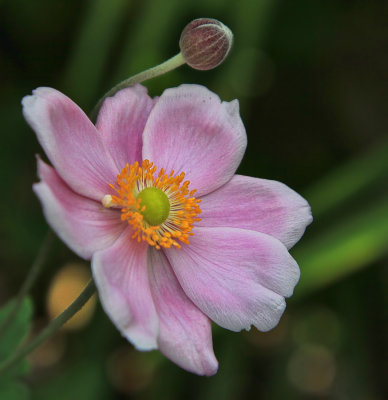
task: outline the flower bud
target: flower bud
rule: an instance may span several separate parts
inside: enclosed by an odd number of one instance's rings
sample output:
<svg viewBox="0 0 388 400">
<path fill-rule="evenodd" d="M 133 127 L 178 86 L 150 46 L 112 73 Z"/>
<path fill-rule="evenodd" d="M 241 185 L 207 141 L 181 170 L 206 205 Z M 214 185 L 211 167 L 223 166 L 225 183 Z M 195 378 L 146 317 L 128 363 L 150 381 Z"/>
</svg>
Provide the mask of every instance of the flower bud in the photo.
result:
<svg viewBox="0 0 388 400">
<path fill-rule="evenodd" d="M 192 21 L 185 27 L 181 35 L 179 43 L 182 56 L 188 65 L 197 70 L 207 70 L 215 68 L 225 60 L 232 46 L 233 40 L 233 34 L 229 28 L 219 21 L 215 19 L 205 18 L 200 18 Z"/>
</svg>

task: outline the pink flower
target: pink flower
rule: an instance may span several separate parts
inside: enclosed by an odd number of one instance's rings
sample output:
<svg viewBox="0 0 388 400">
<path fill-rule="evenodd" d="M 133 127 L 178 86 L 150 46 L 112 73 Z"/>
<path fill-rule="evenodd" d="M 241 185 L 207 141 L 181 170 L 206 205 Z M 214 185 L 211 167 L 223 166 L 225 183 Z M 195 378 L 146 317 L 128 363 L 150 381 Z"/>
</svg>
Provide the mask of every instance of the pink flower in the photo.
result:
<svg viewBox="0 0 388 400">
<path fill-rule="evenodd" d="M 246 148 L 246 133 L 239 115 L 238 101 L 221 102 L 218 96 L 201 86 L 185 85 L 165 91 L 160 98 L 150 99 L 144 87 L 138 85 L 119 92 L 104 102 L 95 127 L 80 108 L 68 98 L 54 89 L 39 88 L 23 99 L 24 116 L 35 132 L 53 167 L 38 159 L 38 171 L 41 181 L 34 185 L 34 190 L 42 203 L 45 216 L 51 226 L 65 243 L 78 255 L 91 261 L 93 274 L 104 309 L 123 335 L 140 350 L 158 349 L 182 368 L 201 375 L 215 374 L 218 366 L 212 347 L 211 320 L 232 331 L 248 330 L 253 324 L 258 330 L 266 331 L 276 326 L 285 308 L 285 297 L 291 296 L 299 277 L 299 267 L 287 251 L 299 240 L 312 218 L 309 205 L 301 196 L 280 182 L 234 175 Z"/>
</svg>

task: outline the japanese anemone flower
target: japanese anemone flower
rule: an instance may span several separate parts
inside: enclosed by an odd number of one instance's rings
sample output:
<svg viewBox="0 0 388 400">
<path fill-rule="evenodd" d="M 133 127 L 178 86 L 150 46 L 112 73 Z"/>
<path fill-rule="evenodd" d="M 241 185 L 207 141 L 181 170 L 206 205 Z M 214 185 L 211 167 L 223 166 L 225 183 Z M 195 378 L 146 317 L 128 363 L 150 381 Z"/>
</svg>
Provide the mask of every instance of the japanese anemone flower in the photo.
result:
<svg viewBox="0 0 388 400">
<path fill-rule="evenodd" d="M 199 85 L 184 85 L 166 90 L 159 98 L 151 99 L 142 85 L 122 90 L 104 101 L 95 126 L 78 106 L 63 94 L 51 88 L 39 88 L 22 100 L 24 116 L 36 134 L 52 166 L 38 159 L 38 173 L 41 181 L 33 189 L 41 201 L 46 219 L 58 236 L 79 256 L 91 261 L 93 275 L 104 310 L 123 335 L 139 350 L 159 349 L 163 354 L 184 369 L 202 375 L 213 375 L 219 367 L 212 346 L 211 320 L 228 330 L 239 331 L 254 326 L 263 332 L 276 326 L 285 308 L 285 298 L 291 295 L 299 277 L 298 265 L 288 251 L 300 238 L 312 218 L 309 205 L 302 197 L 281 182 L 234 175 L 246 148 L 247 136 L 239 114 L 238 101 L 222 102 L 216 94 Z"/>
</svg>

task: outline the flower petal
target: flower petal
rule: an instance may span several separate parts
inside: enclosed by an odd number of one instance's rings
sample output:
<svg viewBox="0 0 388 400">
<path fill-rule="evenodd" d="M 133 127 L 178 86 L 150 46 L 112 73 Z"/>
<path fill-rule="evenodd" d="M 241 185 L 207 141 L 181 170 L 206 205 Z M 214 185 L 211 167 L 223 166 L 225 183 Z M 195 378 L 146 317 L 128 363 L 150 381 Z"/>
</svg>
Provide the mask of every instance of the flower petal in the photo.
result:
<svg viewBox="0 0 388 400">
<path fill-rule="evenodd" d="M 119 211 L 104 208 L 101 204 L 95 201 L 79 195 L 69 188 L 53 168 L 46 164 L 42 160 L 38 159 L 38 172 L 41 182 L 33 185 L 33 189 L 42 203 L 45 216 L 49 224 L 58 235 L 77 255 L 89 260 L 94 252 L 109 247 L 119 236 L 126 225 L 121 222 Z"/>
<path fill-rule="evenodd" d="M 139 350 L 148 350 L 157 348 L 158 324 L 158 319 L 150 290 L 147 268 L 147 252 L 148 244 L 144 242 L 138 242 L 131 238 L 133 231 L 128 228 L 123 233 L 119 239 L 109 248 L 94 254 L 92 260 L 92 272 L 99 294 L 100 299 L 104 309 L 112 321 L 124 336 Z"/>
<path fill-rule="evenodd" d="M 273 237 L 257 232 L 232 228 L 201 228 L 197 227 L 194 231 L 194 235 L 190 240 L 190 244 L 178 249 L 170 249 L 166 254 L 181 285 L 188 297 L 207 315 L 220 326 L 235 331 L 243 329 L 249 329 L 252 324 L 260 330 L 266 331 L 276 326 L 285 308 L 284 296 L 290 296 L 299 278 L 299 269 L 295 261 L 289 254 L 283 244 Z"/>
<path fill-rule="evenodd" d="M 118 169 L 121 170 L 127 163 L 132 165 L 135 161 L 142 162 L 142 135 L 144 127 L 154 103 L 152 99 L 148 96 L 146 88 L 138 84 L 132 87 L 121 90 L 112 97 L 108 97 L 104 102 L 99 112 L 96 127 L 101 133 L 104 143 L 109 150 L 115 162 Z"/>
<path fill-rule="evenodd" d="M 246 136 L 245 129 L 239 115 L 239 109 L 237 100 L 227 103 L 220 100 L 218 96 L 202 86 L 196 85 L 182 85 L 177 88 L 165 90 L 157 102 L 150 115 L 143 134 L 143 159 L 148 159 L 160 168 L 164 168 L 168 174 L 172 169 L 177 173 L 185 172 L 187 180 L 191 182 L 190 189 L 197 189 L 197 196 L 206 194 L 216 189 L 228 181 L 232 176 L 240 163 L 246 147 Z"/>
<path fill-rule="evenodd" d="M 212 341 L 211 322 L 191 301 L 182 290 L 163 252 L 149 248 L 149 273 L 151 289 L 159 319 L 160 327 L 158 342 L 160 351 L 179 366 L 191 372 L 201 375 L 212 375 L 217 372 L 218 364 L 213 351 Z"/>
<path fill-rule="evenodd" d="M 35 90 L 32 96 L 23 97 L 23 113 L 27 121 L 35 132 L 40 143 L 54 167 L 65 182 L 75 191 L 80 194 L 99 201 L 104 195 L 110 191 L 108 184 L 114 182 L 118 171 L 105 147 L 97 130 L 81 109 L 67 97 L 54 89 L 42 87 Z"/>
<path fill-rule="evenodd" d="M 307 201 L 294 191 L 280 182 L 243 176 L 235 175 L 229 182 L 217 190 L 201 198 L 201 220 L 197 226 L 216 227 L 233 227 L 257 231 L 273 236 L 278 239 L 289 249 L 300 239 L 306 228 L 312 221 L 311 209 Z"/>
</svg>

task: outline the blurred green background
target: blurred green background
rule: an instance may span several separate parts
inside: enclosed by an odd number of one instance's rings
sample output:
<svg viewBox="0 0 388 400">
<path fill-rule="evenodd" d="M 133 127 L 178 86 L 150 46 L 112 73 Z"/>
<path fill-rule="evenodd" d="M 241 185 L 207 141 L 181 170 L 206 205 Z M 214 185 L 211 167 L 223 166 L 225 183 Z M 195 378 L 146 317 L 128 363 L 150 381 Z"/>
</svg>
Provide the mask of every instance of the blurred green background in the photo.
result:
<svg viewBox="0 0 388 400">
<path fill-rule="evenodd" d="M 36 180 L 35 154 L 42 152 L 32 131 L 22 119 L 20 100 L 38 86 L 49 86 L 61 90 L 88 112 L 103 93 L 120 80 L 163 61 L 178 52 L 179 34 L 187 22 L 200 16 L 217 18 L 230 27 L 235 35 L 234 48 L 223 65 L 210 72 L 193 71 L 187 66 L 146 83 L 152 95 L 159 95 L 165 88 L 185 82 L 204 84 L 227 101 L 238 97 L 248 136 L 248 150 L 238 173 L 282 181 L 304 195 L 312 206 L 314 222 L 292 252 L 301 267 L 301 279 L 279 326 L 267 334 L 254 330 L 237 334 L 214 328 L 214 348 L 220 364 L 219 374 L 210 378 L 197 377 L 180 369 L 156 352 L 138 353 L 122 338 L 98 305 L 79 323 L 63 331 L 30 356 L 30 372 L 19 380 L 1 399 L 65 400 L 140 399 L 343 399 L 381 400 L 388 398 L 386 374 L 386 341 L 388 221 L 388 114 L 387 110 L 388 70 L 388 6 L 386 1 L 328 0 L 195 0 L 88 0 L 0 0 L 0 175 L 2 191 L 0 198 L 0 304 L 4 304 L 17 293 L 44 238 L 47 227 L 40 206 L 30 187 Z M 46 324 L 60 300 L 80 290 L 89 269 L 57 239 L 44 269 L 31 293 L 34 305 L 32 333 L 36 333 Z"/>
</svg>

